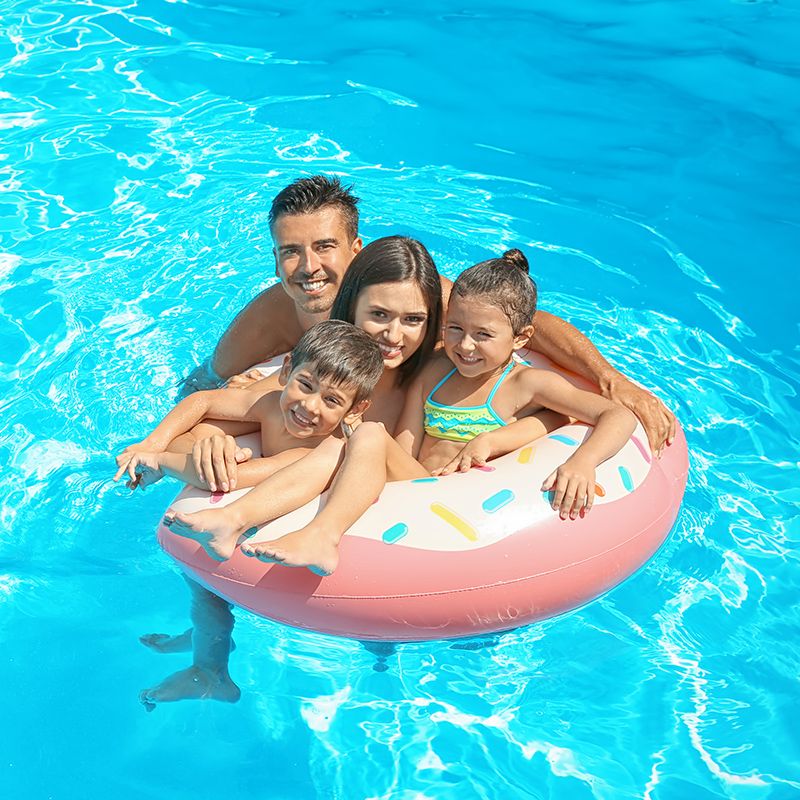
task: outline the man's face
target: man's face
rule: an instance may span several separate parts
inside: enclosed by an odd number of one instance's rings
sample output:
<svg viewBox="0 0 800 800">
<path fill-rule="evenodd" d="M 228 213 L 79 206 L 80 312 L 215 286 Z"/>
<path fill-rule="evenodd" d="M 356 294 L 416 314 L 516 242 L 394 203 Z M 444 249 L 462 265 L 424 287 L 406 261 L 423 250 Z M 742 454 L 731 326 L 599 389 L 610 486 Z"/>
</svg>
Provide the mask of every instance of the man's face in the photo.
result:
<svg viewBox="0 0 800 800">
<path fill-rule="evenodd" d="M 300 310 L 307 314 L 323 314 L 330 311 L 342 279 L 354 256 L 362 248 L 361 238 L 349 241 L 342 214 L 337 208 L 331 207 L 307 214 L 291 215 L 285 214 L 278 217 L 272 227 L 276 272 L 286 292 Z"/>
</svg>

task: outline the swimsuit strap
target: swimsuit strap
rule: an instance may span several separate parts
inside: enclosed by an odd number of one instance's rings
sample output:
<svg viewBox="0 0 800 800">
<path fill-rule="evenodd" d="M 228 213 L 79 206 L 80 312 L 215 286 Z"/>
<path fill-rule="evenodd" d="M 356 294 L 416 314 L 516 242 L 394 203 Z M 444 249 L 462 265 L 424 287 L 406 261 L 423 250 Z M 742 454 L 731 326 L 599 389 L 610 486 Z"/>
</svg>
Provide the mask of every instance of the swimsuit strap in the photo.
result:
<svg viewBox="0 0 800 800">
<path fill-rule="evenodd" d="M 431 401 L 432 398 L 436 391 L 457 371 L 457 367 L 453 367 L 453 369 L 444 376 L 433 388 L 429 393 L 426 399 L 427 401 Z"/>
<path fill-rule="evenodd" d="M 491 403 L 501 384 L 513 368 L 515 365 L 514 360 L 512 359 L 496 382 L 489 395 L 485 403 L 485 405 L 491 409 Z"/>
</svg>

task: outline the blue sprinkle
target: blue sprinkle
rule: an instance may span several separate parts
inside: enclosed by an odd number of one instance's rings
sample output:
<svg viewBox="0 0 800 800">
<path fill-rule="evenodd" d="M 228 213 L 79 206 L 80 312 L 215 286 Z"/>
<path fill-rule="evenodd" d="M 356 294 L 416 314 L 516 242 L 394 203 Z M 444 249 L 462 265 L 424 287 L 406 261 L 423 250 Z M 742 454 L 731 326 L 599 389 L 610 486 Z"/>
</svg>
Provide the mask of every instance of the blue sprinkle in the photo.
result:
<svg viewBox="0 0 800 800">
<path fill-rule="evenodd" d="M 624 486 L 629 492 L 633 491 L 634 487 L 633 481 L 630 473 L 628 469 L 623 466 L 619 466 L 618 470 Z"/>
<path fill-rule="evenodd" d="M 568 436 L 559 434 L 556 434 L 549 437 L 551 439 L 563 443 L 567 445 L 574 446 L 578 444 L 578 441 Z"/>
<path fill-rule="evenodd" d="M 404 523 L 397 523 L 383 532 L 382 537 L 383 541 L 390 544 L 394 543 L 406 536 L 408 532 L 408 526 Z"/>
<path fill-rule="evenodd" d="M 424 477 L 426 478 L 415 479 L 410 482 L 412 483 L 433 483 L 438 481 L 438 477 Z"/>
<path fill-rule="evenodd" d="M 505 489 L 496 493 L 485 500 L 482 505 L 483 510 L 487 513 L 494 513 L 506 505 L 514 500 L 515 496 L 512 490 Z"/>
</svg>

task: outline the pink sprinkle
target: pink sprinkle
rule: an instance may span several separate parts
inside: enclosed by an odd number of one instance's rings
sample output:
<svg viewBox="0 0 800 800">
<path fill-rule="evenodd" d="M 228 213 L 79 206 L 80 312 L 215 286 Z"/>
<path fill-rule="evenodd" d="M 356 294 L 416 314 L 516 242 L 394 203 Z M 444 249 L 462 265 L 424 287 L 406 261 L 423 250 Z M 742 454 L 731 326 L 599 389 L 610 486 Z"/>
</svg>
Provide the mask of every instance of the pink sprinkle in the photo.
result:
<svg viewBox="0 0 800 800">
<path fill-rule="evenodd" d="M 210 503 L 213 504 L 219 503 L 224 496 L 224 492 L 212 492 L 210 499 Z"/>
<path fill-rule="evenodd" d="M 472 468 L 477 469 L 483 472 L 491 472 L 495 471 L 495 467 L 494 467 L 486 465 L 482 466 L 477 466 Z"/>
<path fill-rule="evenodd" d="M 641 454 L 647 463 L 651 463 L 651 457 L 647 449 L 640 440 L 636 436 L 632 436 L 631 440 L 639 450 Z"/>
</svg>

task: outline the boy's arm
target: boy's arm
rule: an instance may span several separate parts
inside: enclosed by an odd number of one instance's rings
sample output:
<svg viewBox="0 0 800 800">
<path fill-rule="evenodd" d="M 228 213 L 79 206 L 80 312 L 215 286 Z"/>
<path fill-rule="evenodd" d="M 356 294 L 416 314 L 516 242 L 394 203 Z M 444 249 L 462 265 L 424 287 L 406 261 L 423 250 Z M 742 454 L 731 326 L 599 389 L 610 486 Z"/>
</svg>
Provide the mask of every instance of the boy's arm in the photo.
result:
<svg viewBox="0 0 800 800">
<path fill-rule="evenodd" d="M 641 421 L 649 440 L 653 452 L 659 456 L 665 444 L 672 444 L 676 431 L 676 421 L 674 416 L 658 398 L 635 384 L 608 363 L 589 339 L 564 320 L 547 312 L 539 310 L 534 317 L 535 331 L 527 345 L 530 349 L 545 355 L 557 364 L 570 370 L 590 380 L 598 386 L 603 396 L 631 410 Z"/>
<path fill-rule="evenodd" d="M 253 487 L 266 480 L 281 470 L 303 458 L 309 451 L 303 448 L 297 448 L 283 452 L 271 457 L 253 459 L 239 465 L 236 485 L 223 485 L 218 487 L 213 481 L 209 484 L 197 470 L 191 454 L 170 452 L 153 453 L 141 452 L 134 454 L 125 464 L 120 467 L 114 477 L 114 481 L 118 481 L 123 475 L 127 474 L 129 487 L 134 489 L 138 487 L 143 488 L 156 482 L 165 476 L 169 476 L 200 489 L 214 491 L 221 489 L 226 493 L 229 489 Z"/>
<path fill-rule="evenodd" d="M 189 431 L 198 423 L 206 417 L 221 419 L 258 420 L 256 407 L 264 396 L 262 392 L 250 390 L 228 390 L 224 389 L 195 393 L 182 400 L 170 411 L 153 431 L 142 441 L 126 448 L 116 459 L 117 467 L 123 467 L 136 452 L 164 452 L 173 440 Z"/>
</svg>

